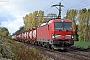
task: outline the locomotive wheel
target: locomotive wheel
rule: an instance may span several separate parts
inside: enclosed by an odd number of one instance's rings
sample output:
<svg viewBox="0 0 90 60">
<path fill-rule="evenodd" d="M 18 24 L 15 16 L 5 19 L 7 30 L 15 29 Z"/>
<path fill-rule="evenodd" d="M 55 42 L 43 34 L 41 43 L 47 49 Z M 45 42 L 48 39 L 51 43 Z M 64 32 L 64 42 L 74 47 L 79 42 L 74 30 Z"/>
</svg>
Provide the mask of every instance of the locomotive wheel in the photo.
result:
<svg viewBox="0 0 90 60">
<path fill-rule="evenodd" d="M 37 46 L 40 46 L 40 42 L 37 42 Z"/>
<path fill-rule="evenodd" d="M 45 48 L 46 48 L 45 41 L 42 46 Z"/>
<path fill-rule="evenodd" d="M 45 42 L 44 44 L 43 42 L 43 47 L 46 48 L 50 48 L 49 43 Z"/>
<path fill-rule="evenodd" d="M 37 42 L 35 42 L 35 45 L 37 45 Z"/>
<path fill-rule="evenodd" d="M 42 48 L 43 46 L 43 42 L 41 42 L 39 43 Z"/>
<path fill-rule="evenodd" d="M 49 48 L 50 48 L 49 43 L 46 43 L 46 47 Z"/>
<path fill-rule="evenodd" d="M 25 43 L 24 39 L 22 42 Z"/>
<path fill-rule="evenodd" d="M 30 41 L 28 41 L 28 44 L 30 44 Z"/>
<path fill-rule="evenodd" d="M 43 47 L 43 44 L 39 45 L 42 47 Z"/>
</svg>

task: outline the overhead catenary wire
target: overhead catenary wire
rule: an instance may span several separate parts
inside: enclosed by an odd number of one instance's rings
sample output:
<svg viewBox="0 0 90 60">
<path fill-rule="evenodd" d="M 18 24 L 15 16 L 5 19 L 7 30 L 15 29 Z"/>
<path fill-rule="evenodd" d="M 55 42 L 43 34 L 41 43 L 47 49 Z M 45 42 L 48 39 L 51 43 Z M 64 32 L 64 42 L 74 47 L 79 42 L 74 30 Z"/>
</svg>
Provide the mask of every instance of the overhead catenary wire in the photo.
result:
<svg viewBox="0 0 90 60">
<path fill-rule="evenodd" d="M 82 4 L 85 0 L 84 0 L 80 2 L 74 6 L 73 6 L 68 9 L 74 8 L 72 7 L 76 7 Z"/>
<path fill-rule="evenodd" d="M 44 12 L 45 10 L 45 14 L 46 13 L 52 9 L 51 5 L 52 7 L 52 3 L 56 0 L 52 0 L 52 2 L 46 6 L 43 10 Z M 47 10 L 46 9 L 48 6 L 49 8 Z M 62 2 L 64 0 L 59 1 Z M 49 6 L 50 6 L 50 7 L 49 7 Z"/>
<path fill-rule="evenodd" d="M 66 13 L 66 11 L 76 7 L 78 10 L 83 7 L 89 6 L 90 4 L 86 4 L 88 3 L 90 3 L 85 0 L 82 0 L 82 1 L 71 7 L 64 10 L 62 11 L 65 11 Z M 82 6 L 82 7 L 81 8 L 81 6 Z M 64 15 L 65 15 L 65 14 L 64 13 Z"/>
<path fill-rule="evenodd" d="M 52 7 L 49 8 L 49 9 L 44 12 L 46 13 L 52 9 Z"/>
<path fill-rule="evenodd" d="M 72 9 L 71 9 L 76 7 L 76 9 L 79 9 L 83 7 L 85 7 L 90 5 L 89 2 L 86 1 L 86 0 L 83 0 L 78 3 L 75 5 L 71 7 L 64 10 L 62 10 L 66 12 L 68 10 Z M 52 2 L 49 4 L 43 9 L 44 10 L 44 13 L 48 13 L 53 8 L 48 6 L 51 6 L 53 2 L 54 3 L 55 0 L 52 0 Z M 60 0 L 63 1 L 63 0 Z M 49 8 L 48 7 L 49 7 Z M 65 14 L 64 15 L 65 15 Z"/>
<path fill-rule="evenodd" d="M 49 7 L 55 0 L 51 0 L 53 1 L 47 5 L 43 10 L 46 10 L 48 6 Z"/>
<path fill-rule="evenodd" d="M 85 0 L 82 1 L 73 6 L 69 8 L 65 9 L 65 11 L 78 6 L 81 5 L 82 5 L 82 4 Z"/>
<path fill-rule="evenodd" d="M 81 9 L 83 7 L 84 8 L 90 6 L 90 3 L 89 3 L 85 5 L 78 9 Z"/>
<path fill-rule="evenodd" d="M 74 7 L 77 7 L 79 5 L 84 4 L 82 3 L 86 0 L 83 0 L 77 4 L 76 5 L 69 8 L 65 10 L 65 11 L 70 9 Z M 46 10 L 45 9 L 51 4 L 55 1 L 53 0 L 52 1 L 46 8 L 42 9 L 46 11 L 44 12 L 46 13 L 52 9 L 52 7 L 51 7 Z M 62 2 L 63 0 L 60 1 Z"/>
</svg>

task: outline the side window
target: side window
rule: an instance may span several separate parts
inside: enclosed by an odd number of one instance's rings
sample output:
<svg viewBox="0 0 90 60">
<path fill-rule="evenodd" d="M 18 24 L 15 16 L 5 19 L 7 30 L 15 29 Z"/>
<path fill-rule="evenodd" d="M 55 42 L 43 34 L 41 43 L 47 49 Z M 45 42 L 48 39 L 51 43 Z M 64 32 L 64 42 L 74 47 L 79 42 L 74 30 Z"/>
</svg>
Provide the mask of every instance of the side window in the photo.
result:
<svg viewBox="0 0 90 60">
<path fill-rule="evenodd" d="M 49 31 L 50 27 L 48 24 L 48 29 Z"/>
</svg>

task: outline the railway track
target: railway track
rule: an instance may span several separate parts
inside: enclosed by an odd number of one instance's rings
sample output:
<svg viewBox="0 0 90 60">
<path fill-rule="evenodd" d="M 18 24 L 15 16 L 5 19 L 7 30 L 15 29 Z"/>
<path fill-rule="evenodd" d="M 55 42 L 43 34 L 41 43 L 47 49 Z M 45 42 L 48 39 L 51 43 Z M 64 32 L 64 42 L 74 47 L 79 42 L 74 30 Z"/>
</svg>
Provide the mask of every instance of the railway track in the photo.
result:
<svg viewBox="0 0 90 60">
<path fill-rule="evenodd" d="M 90 60 L 90 48 L 87 48 L 77 47 L 74 46 L 66 53 L 71 54 L 78 56 L 74 58 L 78 58 L 80 60 Z"/>
<path fill-rule="evenodd" d="M 74 46 L 70 48 L 71 51 L 75 50 L 76 51 L 83 51 L 87 52 L 90 51 L 90 48 L 87 48 L 77 47 Z"/>
<path fill-rule="evenodd" d="M 90 52 L 86 52 L 78 51 L 76 52 L 71 51 L 67 52 L 67 53 L 73 56 L 77 56 L 75 58 L 79 59 L 80 60 L 90 60 L 90 54 L 89 56 Z M 87 53 L 88 53 L 88 54 L 87 55 Z"/>
<path fill-rule="evenodd" d="M 54 60 L 90 60 L 90 54 L 89 56 L 90 52 L 90 51 L 85 52 L 87 51 L 86 50 L 82 50 L 81 48 L 82 51 L 79 50 L 81 49 L 76 49 L 75 51 L 75 48 L 71 49 L 69 50 L 71 51 L 62 51 L 58 50 L 58 51 L 45 48 L 38 46 L 30 44 L 26 44 L 25 42 L 25 45 L 34 47 L 35 48 L 40 51 L 40 52 L 46 56 L 48 56 L 48 57 L 53 59 Z"/>
</svg>

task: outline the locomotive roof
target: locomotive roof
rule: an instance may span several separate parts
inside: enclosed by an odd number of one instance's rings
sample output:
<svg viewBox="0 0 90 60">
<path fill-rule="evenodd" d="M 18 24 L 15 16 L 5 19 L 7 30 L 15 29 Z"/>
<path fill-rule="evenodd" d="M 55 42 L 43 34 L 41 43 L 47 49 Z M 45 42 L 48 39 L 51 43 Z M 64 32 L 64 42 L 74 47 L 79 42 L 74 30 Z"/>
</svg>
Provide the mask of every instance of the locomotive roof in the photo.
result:
<svg viewBox="0 0 90 60">
<path fill-rule="evenodd" d="M 59 22 L 63 20 L 65 22 L 72 22 L 72 20 L 68 19 L 61 19 L 57 18 L 55 19 L 55 18 L 42 23 L 40 26 L 43 26 L 50 23 L 55 22 Z"/>
<path fill-rule="evenodd" d="M 62 21 L 67 22 L 72 22 L 72 20 L 68 19 L 53 19 L 48 22 L 49 23 L 50 23 L 54 21 L 54 22 L 58 22 Z"/>
</svg>

